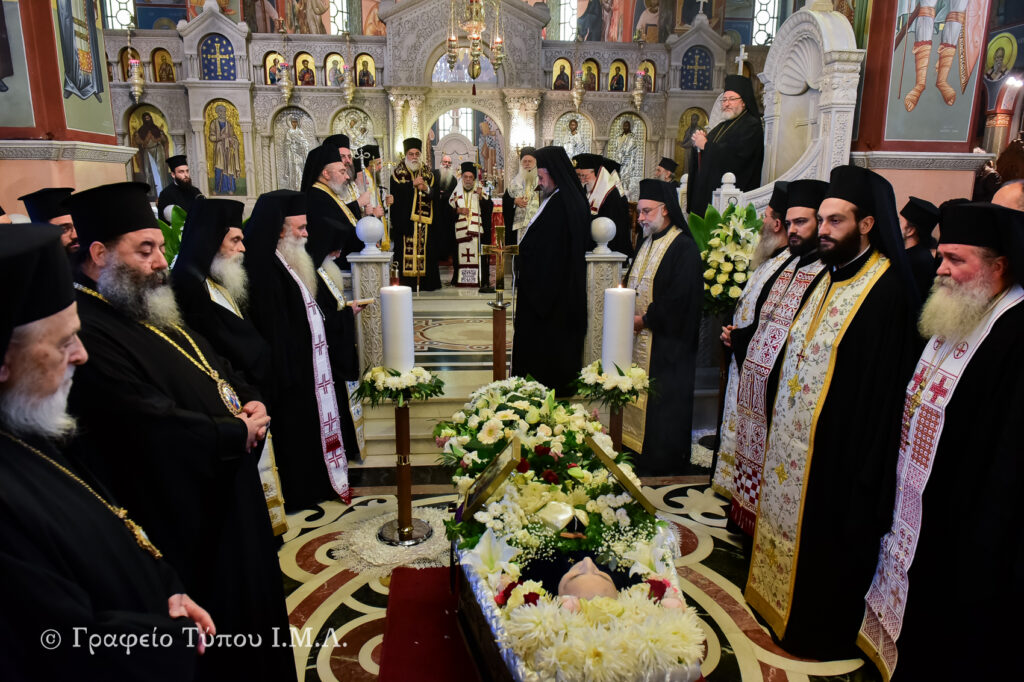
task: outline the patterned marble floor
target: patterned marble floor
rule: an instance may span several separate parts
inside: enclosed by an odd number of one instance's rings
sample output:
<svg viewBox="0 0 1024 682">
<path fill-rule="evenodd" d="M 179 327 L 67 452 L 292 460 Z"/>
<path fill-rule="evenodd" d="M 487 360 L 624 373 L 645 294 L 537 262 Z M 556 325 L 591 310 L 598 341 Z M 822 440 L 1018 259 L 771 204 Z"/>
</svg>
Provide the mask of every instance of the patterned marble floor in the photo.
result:
<svg viewBox="0 0 1024 682">
<path fill-rule="evenodd" d="M 725 529 L 727 503 L 708 488 L 706 475 L 654 481 L 657 485 L 644 490 L 663 516 L 678 526 L 682 556 L 676 565 L 688 601 L 697 608 L 707 635 L 708 649 L 702 670 L 708 682 L 796 682 L 827 681 L 876 682 L 879 678 L 873 667 L 860 659 L 820 662 L 798 659 L 781 650 L 742 599 L 746 562 L 740 538 Z M 341 569 L 327 551 L 339 534 L 393 508 L 396 500 L 386 489 L 358 489 L 350 508 L 335 502 L 289 517 L 290 528 L 279 554 L 286 583 L 287 604 L 292 625 L 299 629 L 296 657 L 299 679 L 305 682 L 358 682 L 377 679 L 388 591 L 385 580 Z M 414 508 L 426 506 L 444 508 L 454 497 L 446 486 L 416 486 Z"/>
</svg>

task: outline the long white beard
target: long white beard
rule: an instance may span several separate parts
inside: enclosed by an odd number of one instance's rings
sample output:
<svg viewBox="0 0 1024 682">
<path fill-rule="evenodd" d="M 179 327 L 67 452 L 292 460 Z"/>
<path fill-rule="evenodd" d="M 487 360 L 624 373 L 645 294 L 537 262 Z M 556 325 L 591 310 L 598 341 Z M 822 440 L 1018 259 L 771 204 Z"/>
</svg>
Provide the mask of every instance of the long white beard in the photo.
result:
<svg viewBox="0 0 1024 682">
<path fill-rule="evenodd" d="M 288 265 L 295 271 L 301 282 L 305 285 L 311 296 L 315 298 L 317 290 L 316 270 L 311 257 L 305 248 L 306 239 L 288 234 L 279 241 L 277 249 Z"/>
<path fill-rule="evenodd" d="M 452 169 L 443 167 L 440 170 L 440 176 L 442 184 L 446 185 L 450 183 L 455 179 L 455 175 Z M 410 166 L 410 170 L 416 170 L 412 169 Z"/>
<path fill-rule="evenodd" d="M 772 253 L 778 249 L 785 246 L 788 242 L 787 232 L 783 231 L 776 233 L 768 233 L 762 230 L 761 237 L 756 246 L 750 264 L 750 271 L 754 270 L 761 264 L 770 258 Z"/>
<path fill-rule="evenodd" d="M 405 163 L 406 166 L 410 171 L 415 172 L 419 171 L 421 165 L 421 161 L 412 161 L 406 160 Z"/>
<path fill-rule="evenodd" d="M 47 396 L 39 396 L 32 393 L 28 387 L 42 383 L 34 364 L 29 364 L 25 375 L 9 388 L 0 393 L 0 420 L 6 428 L 18 435 L 25 436 L 39 436 L 47 438 L 59 439 L 72 435 L 76 428 L 76 420 L 67 413 L 67 400 L 72 384 L 74 365 L 69 365 L 66 370 L 64 379 L 56 392 Z"/>
<path fill-rule="evenodd" d="M 345 193 L 350 184 L 348 181 L 336 183 L 333 183 L 328 181 L 324 183 L 331 189 L 331 191 L 336 195 L 340 197 Z"/>
<path fill-rule="evenodd" d="M 227 290 L 236 303 L 242 308 L 246 305 L 248 297 L 248 276 L 243 264 L 244 253 L 240 252 L 229 257 L 225 257 L 218 254 L 213 259 L 210 269 L 210 275 Z"/>
<path fill-rule="evenodd" d="M 741 113 L 741 111 L 734 110 L 730 111 L 722 111 L 722 120 L 732 120 Z"/>
<path fill-rule="evenodd" d="M 320 266 L 330 279 L 335 283 L 339 290 L 343 290 L 343 276 L 342 272 L 332 257 L 328 255 Z"/>
<path fill-rule="evenodd" d="M 986 283 L 981 276 L 960 285 L 947 276 L 936 276 L 927 300 L 922 309 L 918 324 L 919 332 L 926 338 L 941 336 L 948 339 L 961 339 L 973 331 L 981 321 L 988 309 L 991 300 Z"/>
<path fill-rule="evenodd" d="M 521 169 L 516 179 L 517 183 L 523 187 L 532 190 L 536 188 L 538 181 L 536 170 L 534 169 L 529 170 Z"/>
<path fill-rule="evenodd" d="M 97 290 L 117 309 L 134 320 L 165 329 L 182 325 L 182 319 L 172 288 L 168 285 L 168 270 L 155 271 L 149 275 L 144 275 L 118 260 L 103 269 L 97 280 Z"/>
</svg>

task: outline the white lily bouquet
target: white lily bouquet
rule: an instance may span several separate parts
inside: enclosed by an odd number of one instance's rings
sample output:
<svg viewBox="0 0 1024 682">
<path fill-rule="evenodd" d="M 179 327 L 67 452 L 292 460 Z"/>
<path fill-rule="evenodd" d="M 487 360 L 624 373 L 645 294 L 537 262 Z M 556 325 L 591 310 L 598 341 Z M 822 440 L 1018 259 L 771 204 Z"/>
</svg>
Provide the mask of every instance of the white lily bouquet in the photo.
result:
<svg viewBox="0 0 1024 682">
<path fill-rule="evenodd" d="M 394 369 L 378 366 L 370 369 L 365 373 L 361 382 L 354 394 L 359 399 L 367 398 L 374 407 L 385 401 L 395 402 L 400 408 L 413 400 L 423 400 L 443 394 L 444 382 L 438 376 L 420 367 L 414 367 L 405 373 Z"/>
<path fill-rule="evenodd" d="M 751 203 L 744 210 L 730 204 L 721 215 L 713 206 L 709 206 L 704 218 L 691 213 L 688 221 L 691 232 L 701 251 L 701 258 L 705 268 L 703 274 L 706 312 L 717 315 L 730 311 L 735 307 L 749 276 L 748 271 L 759 236 L 762 223 Z"/>
</svg>

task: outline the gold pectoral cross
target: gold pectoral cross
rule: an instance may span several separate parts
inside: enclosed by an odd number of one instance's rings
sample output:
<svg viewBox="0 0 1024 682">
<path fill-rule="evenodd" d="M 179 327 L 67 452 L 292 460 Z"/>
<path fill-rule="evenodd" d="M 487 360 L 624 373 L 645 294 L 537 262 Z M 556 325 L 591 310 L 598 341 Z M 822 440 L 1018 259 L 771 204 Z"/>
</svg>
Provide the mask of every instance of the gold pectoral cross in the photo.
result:
<svg viewBox="0 0 1024 682">
<path fill-rule="evenodd" d="M 505 265 L 505 258 L 509 255 L 517 255 L 519 251 L 518 245 L 509 246 L 505 244 L 505 229 L 504 225 L 494 226 L 495 243 L 492 245 L 486 245 L 482 247 L 482 252 L 487 255 L 492 255 L 496 256 L 496 275 L 495 288 L 496 292 L 504 290 Z"/>
</svg>

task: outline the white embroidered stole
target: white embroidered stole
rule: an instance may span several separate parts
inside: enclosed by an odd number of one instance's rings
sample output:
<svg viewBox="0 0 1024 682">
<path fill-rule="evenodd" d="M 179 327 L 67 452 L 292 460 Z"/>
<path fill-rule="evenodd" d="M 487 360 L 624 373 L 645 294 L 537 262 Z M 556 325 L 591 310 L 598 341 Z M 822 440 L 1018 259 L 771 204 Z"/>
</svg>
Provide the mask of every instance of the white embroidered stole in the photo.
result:
<svg viewBox="0 0 1024 682">
<path fill-rule="evenodd" d="M 590 210 L 592 216 L 597 216 L 604 202 L 608 195 L 615 186 L 607 170 L 602 167 L 597 177 L 594 188 L 588 198 Z"/>
<path fill-rule="evenodd" d="M 833 283 L 828 276 L 819 281 L 792 325 L 783 361 L 763 465 L 750 570 L 745 593 L 748 603 L 759 612 L 780 638 L 784 636 L 791 611 L 798 559 L 798 549 L 803 518 L 803 493 L 813 454 L 814 437 L 821 408 L 828 396 L 835 358 L 845 333 L 864 299 L 891 263 L 875 251 L 852 279 Z"/>
<path fill-rule="evenodd" d="M 667 233 L 657 239 L 647 238 L 640 248 L 635 260 L 636 265 L 630 273 L 627 287 L 637 291 L 636 313 L 643 316 L 653 299 L 653 288 L 654 280 L 662 260 L 670 245 L 682 232 L 678 227 L 670 226 Z M 638 453 L 642 453 L 646 422 L 646 409 L 648 401 L 648 394 L 642 393 L 636 402 L 625 405 L 623 409 L 623 444 Z M 649 373 L 653 343 L 653 335 L 650 329 L 644 328 L 634 339 L 632 361 Z M 615 372 L 614 368 L 602 368 L 606 372 Z"/>
<path fill-rule="evenodd" d="M 469 208 L 469 215 L 457 214 L 455 232 L 457 255 L 455 264 L 457 285 L 479 286 L 479 273 L 478 240 L 482 230 L 481 207 L 479 197 L 474 190 L 466 191 L 460 181 L 448 201 L 453 209 Z"/>
<path fill-rule="evenodd" d="M 794 259 L 777 278 L 762 307 L 757 329 L 751 339 L 739 377 L 736 396 L 736 422 L 734 475 L 733 486 L 734 494 L 730 511 L 731 518 L 748 534 L 753 534 L 768 432 L 766 396 L 768 378 L 786 344 L 790 327 L 800 308 L 801 302 L 808 288 L 825 266 L 818 260 L 797 269 L 798 260 Z"/>
<path fill-rule="evenodd" d="M 348 466 L 341 433 L 339 412 L 324 327 L 323 315 L 312 296 L 298 275 L 288 264 L 278 250 L 277 257 L 298 286 L 303 298 L 312 342 L 311 348 L 314 372 L 315 392 L 318 408 L 322 450 L 325 463 L 332 486 L 342 500 L 347 504 L 351 499 L 351 492 L 348 482 Z"/>
<path fill-rule="evenodd" d="M 361 399 L 351 397 L 359 385 L 359 381 L 346 381 L 345 386 L 348 409 L 353 422 L 359 453 L 360 460 L 365 459 L 365 425 Z M 320 278 L 336 302 L 337 310 L 341 311 L 345 305 L 345 299 L 340 284 L 322 267 L 317 270 Z M 336 390 L 337 396 L 337 383 Z"/>
<path fill-rule="evenodd" d="M 288 528 L 284 505 L 284 500 L 272 444 L 272 435 L 269 429 L 261 451 L 258 464 L 258 470 L 275 536 L 285 532 Z M 207 278 L 205 282 L 212 301 L 241 318 L 244 317 L 229 291 L 211 278 Z"/>
<path fill-rule="evenodd" d="M 736 398 L 739 376 L 739 371 L 734 357 L 729 364 L 721 430 L 719 453 L 715 471 L 712 477 L 712 489 L 727 499 L 732 499 L 734 488 L 733 478 L 735 462 Z M 791 255 L 787 249 L 783 249 L 781 253 L 763 263 L 751 273 L 733 315 L 732 324 L 741 328 L 753 323 L 753 316 L 758 298 L 764 285 Z"/>
<path fill-rule="evenodd" d="M 955 340 L 931 337 L 906 389 L 901 442 L 897 467 L 897 489 L 891 530 L 882 539 L 876 572 L 866 597 L 865 615 L 857 642 L 875 661 L 886 679 L 890 678 L 898 662 L 897 640 L 901 631 L 909 585 L 908 573 L 915 555 L 921 528 L 923 494 L 931 472 L 945 420 L 945 408 L 951 399 L 965 369 L 1000 317 L 1010 309 L 1024 301 L 1024 291 L 1019 284 L 1013 286 L 965 339 Z M 919 394 L 918 387 L 924 380 L 928 383 Z M 915 398 L 921 401 L 914 411 Z"/>
<path fill-rule="evenodd" d="M 516 177 L 511 184 L 509 194 L 512 199 L 523 198 L 527 202 L 525 207 L 515 206 L 515 211 L 512 228 L 517 236 L 517 242 L 521 241 L 522 233 L 538 210 L 540 203 L 539 192 L 536 191 L 536 187 L 526 187 L 520 179 Z"/>
</svg>

